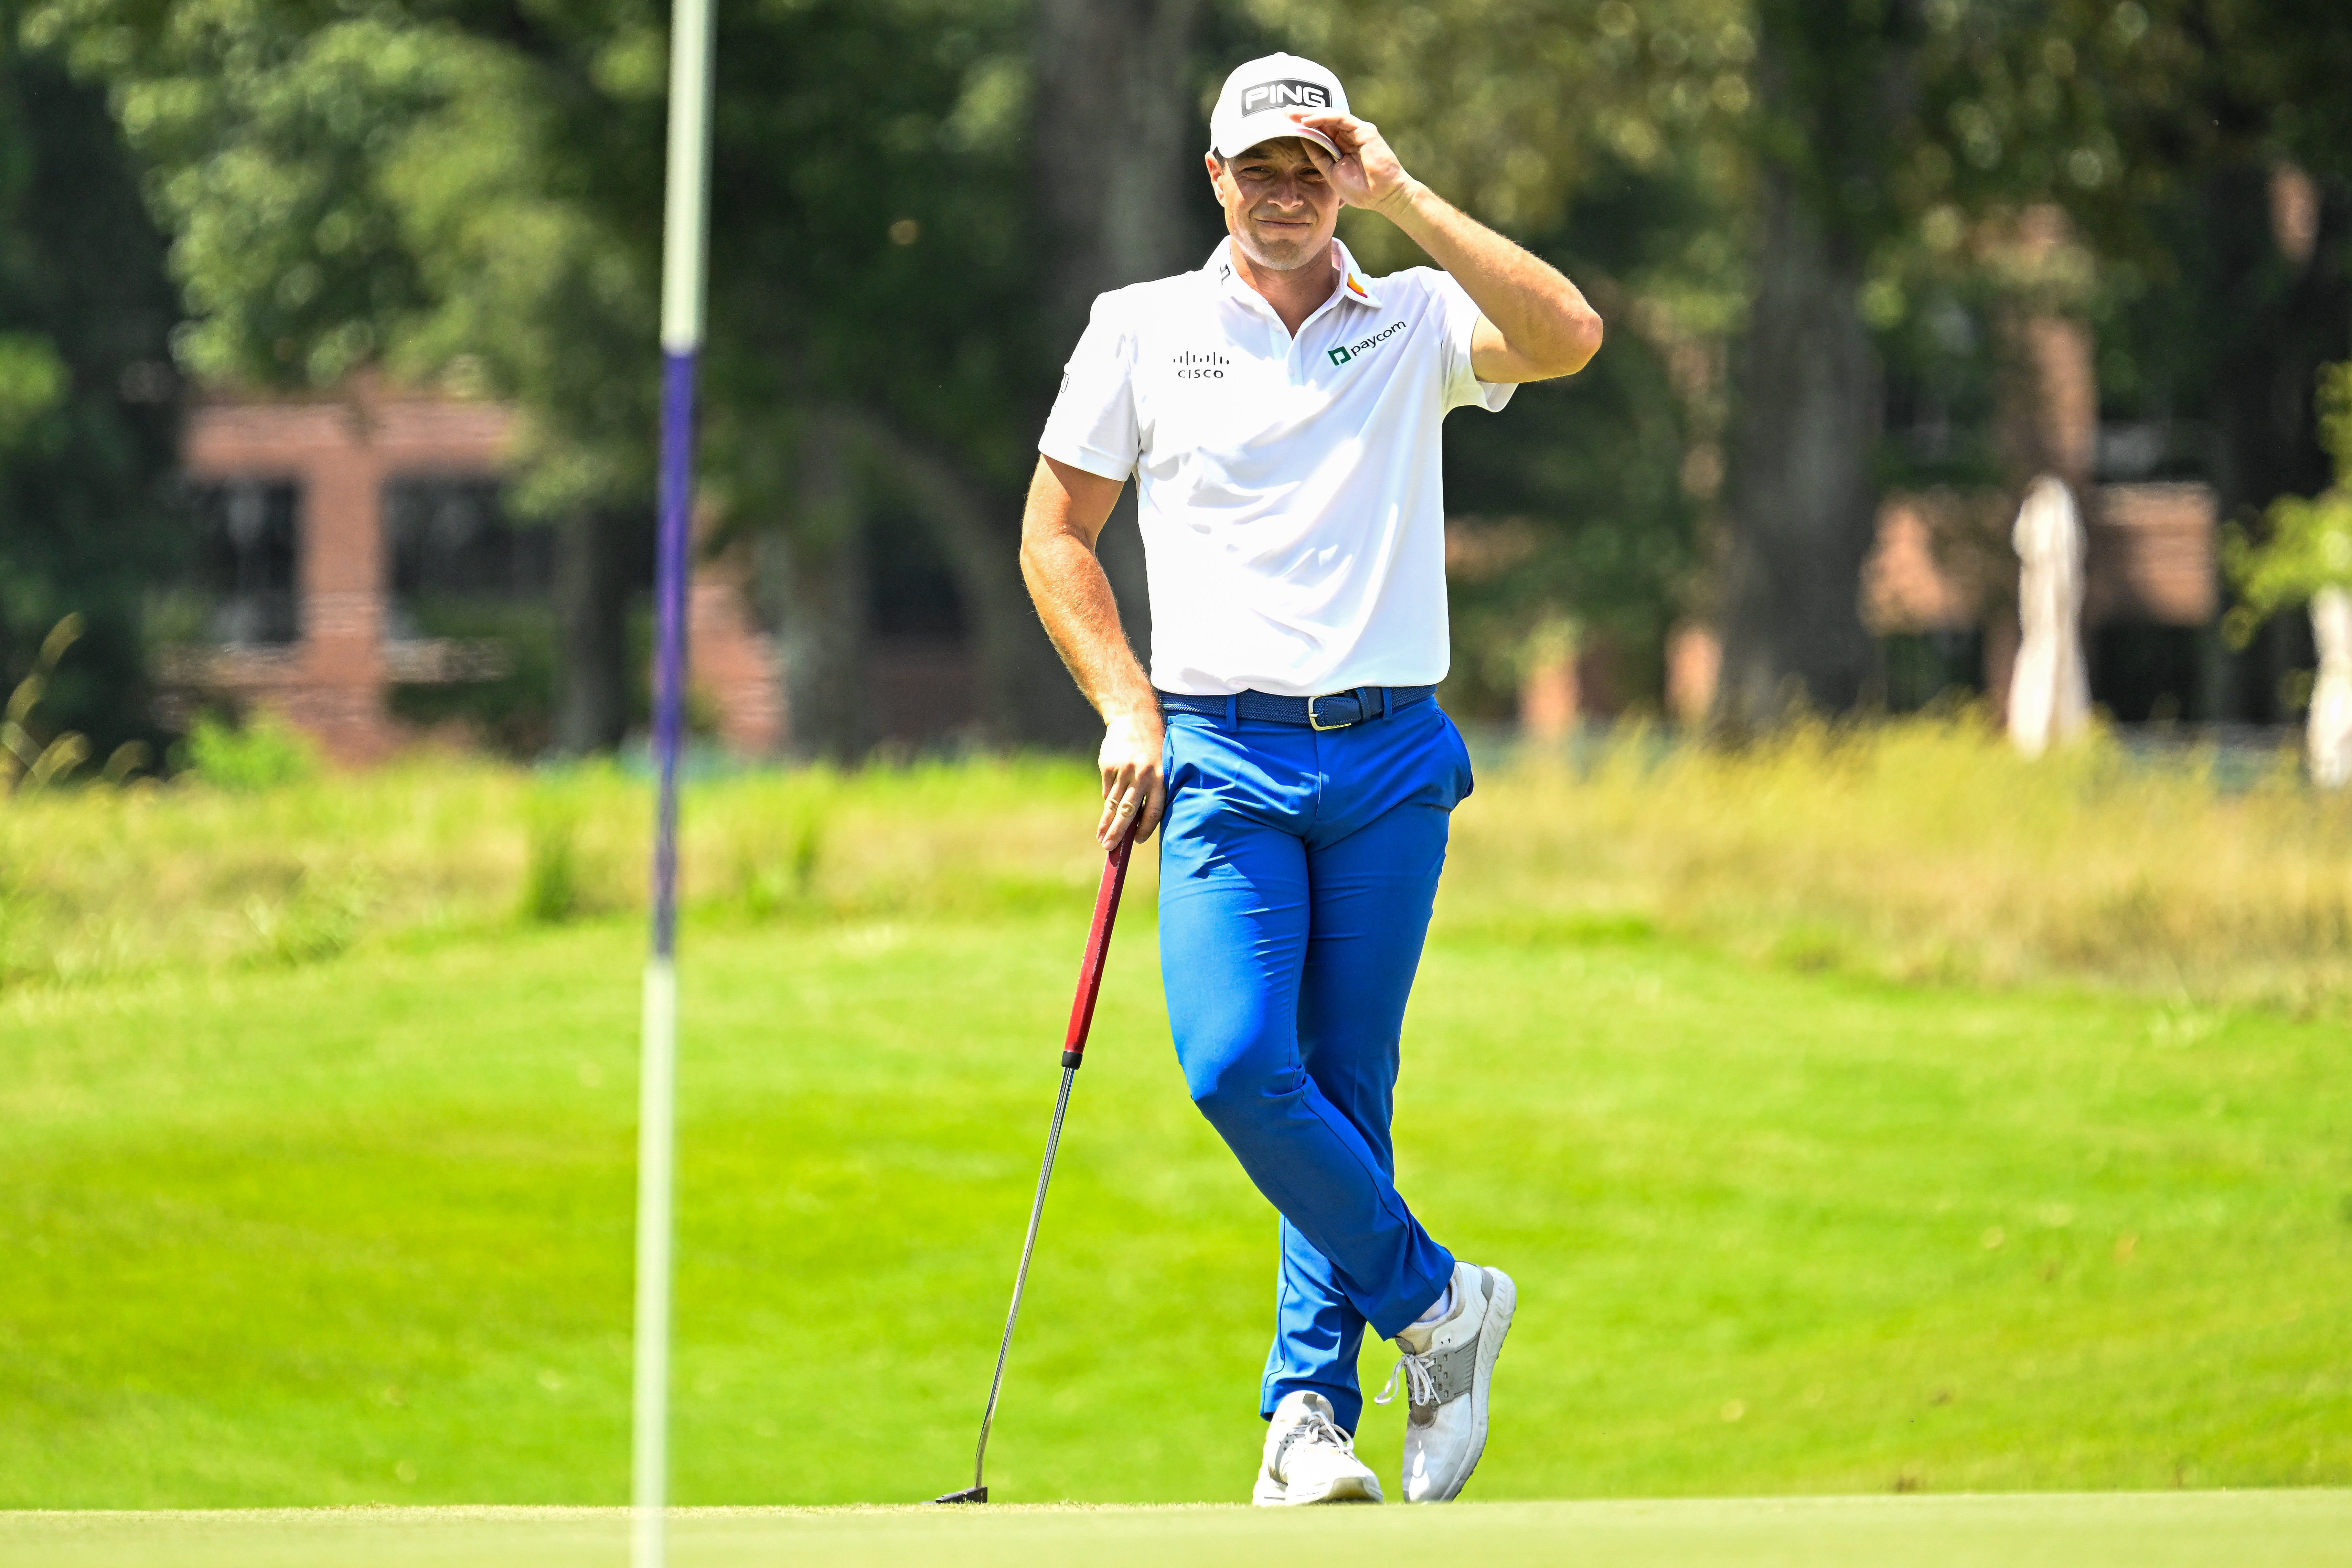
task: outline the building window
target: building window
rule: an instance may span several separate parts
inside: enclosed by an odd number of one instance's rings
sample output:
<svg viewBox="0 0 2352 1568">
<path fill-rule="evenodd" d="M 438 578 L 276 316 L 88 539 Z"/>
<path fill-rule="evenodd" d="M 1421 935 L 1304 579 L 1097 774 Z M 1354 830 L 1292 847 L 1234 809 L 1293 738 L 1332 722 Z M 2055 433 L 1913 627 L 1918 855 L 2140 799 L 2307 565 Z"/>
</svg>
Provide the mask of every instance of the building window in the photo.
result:
<svg viewBox="0 0 2352 1568">
<path fill-rule="evenodd" d="M 499 481 L 488 478 L 411 475 L 388 480 L 383 494 L 394 637 L 447 635 L 447 629 L 426 625 L 454 605 L 499 605 L 542 599 L 548 593 L 552 575 L 551 531 L 512 526 L 501 504 Z"/>
<path fill-rule="evenodd" d="M 520 757 L 540 754 L 550 743 L 557 662 L 556 632 L 551 598 L 553 530 L 513 524 L 503 508 L 499 480 L 478 475 L 410 474 L 390 479 L 381 493 L 386 569 L 389 707 L 402 721 L 469 744 L 487 745 Z"/>
<path fill-rule="evenodd" d="M 233 645 L 286 645 L 300 638 L 298 585 L 299 487 L 291 481 L 256 479 L 193 486 L 186 495 L 195 539 L 195 587 L 201 606 L 202 641 Z"/>
</svg>

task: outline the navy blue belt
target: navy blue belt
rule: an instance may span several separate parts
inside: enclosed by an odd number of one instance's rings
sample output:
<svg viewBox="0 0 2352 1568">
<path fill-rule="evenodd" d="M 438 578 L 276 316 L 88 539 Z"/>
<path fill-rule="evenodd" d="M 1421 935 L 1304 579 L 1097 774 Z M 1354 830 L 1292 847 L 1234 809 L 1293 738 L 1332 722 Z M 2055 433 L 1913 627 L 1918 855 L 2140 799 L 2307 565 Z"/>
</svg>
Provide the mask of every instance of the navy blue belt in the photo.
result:
<svg viewBox="0 0 2352 1568">
<path fill-rule="evenodd" d="M 1335 730 L 1378 719 L 1433 697 L 1435 686 L 1365 687 L 1309 698 L 1280 696 L 1248 689 L 1225 697 L 1158 693 L 1163 713 L 1181 712 L 1232 719 L 1251 719 L 1307 727 L 1319 731 Z"/>
</svg>

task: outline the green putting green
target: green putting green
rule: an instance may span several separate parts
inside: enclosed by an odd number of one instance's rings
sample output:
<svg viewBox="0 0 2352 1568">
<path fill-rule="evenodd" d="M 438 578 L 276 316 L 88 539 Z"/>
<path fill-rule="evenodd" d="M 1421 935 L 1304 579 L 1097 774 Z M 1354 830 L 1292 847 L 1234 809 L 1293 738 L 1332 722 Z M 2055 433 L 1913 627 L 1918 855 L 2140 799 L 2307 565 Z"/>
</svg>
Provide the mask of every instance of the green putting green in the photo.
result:
<svg viewBox="0 0 2352 1568">
<path fill-rule="evenodd" d="M 1442 1239 L 1517 1277 L 1523 1306 L 1498 1376 L 1494 1438 L 1469 1500 L 2352 1485 L 2352 1032 L 2277 1015 L 2050 992 L 1982 994 L 1754 965 L 1631 931 L 1542 928 L 1515 938 L 1453 930 L 1433 943 L 1409 1022 L 1399 1146 L 1404 1186 Z M 617 1503 L 625 1500 L 633 1077 L 641 931 L 618 921 L 385 942 L 326 962 L 0 992 L 0 1508 Z M 684 1504 L 907 1503 L 963 1484 L 1046 1120 L 1087 908 L 1083 887 L 1052 911 L 841 924 L 702 922 L 686 936 L 674 1500 Z M 1271 1311 L 1274 1220 L 1186 1099 L 1164 1035 L 1147 883 L 1120 934 L 1058 1173 L 990 1463 L 1002 1502 L 1232 1502 L 1245 1498 L 1261 1432 L 1254 1404 Z M 1267 1525 L 1212 1515 L 1145 1515 L 1133 1530 L 1432 1531 L 1393 1510 L 1371 1520 Z M 1362 1450 L 1393 1479 L 1401 1415 L 1368 1413 Z M 1019 1532 L 1024 1515 L 887 1523 L 887 1529 Z M 1448 1519 L 1633 1520 L 1634 1512 L 1480 1512 Z M 1940 1518 L 1906 1497 L 1888 1519 Z"/>
<path fill-rule="evenodd" d="M 1584 1568 L 1828 1568 L 1887 1564 L 1914 1568 L 2179 1568 L 2248 1564 L 2289 1568 L 2352 1563 L 2352 1493 L 2339 1490 L 1465 1504 L 1444 1510 L 1358 1508 L 1275 1511 L 1232 1507 L 681 1510 L 670 1527 L 670 1559 L 677 1568 L 813 1568 L 917 1562 L 1009 1568 L 1116 1563 L 1127 1568 L 1313 1556 L 1365 1568 L 1409 1568 L 1445 1561 L 1500 1565 L 1576 1563 Z M 627 1520 L 620 1510 L 403 1509 L 0 1515 L 0 1558 L 53 1568 L 402 1568 L 407 1565 L 580 1568 L 627 1561 Z"/>
</svg>

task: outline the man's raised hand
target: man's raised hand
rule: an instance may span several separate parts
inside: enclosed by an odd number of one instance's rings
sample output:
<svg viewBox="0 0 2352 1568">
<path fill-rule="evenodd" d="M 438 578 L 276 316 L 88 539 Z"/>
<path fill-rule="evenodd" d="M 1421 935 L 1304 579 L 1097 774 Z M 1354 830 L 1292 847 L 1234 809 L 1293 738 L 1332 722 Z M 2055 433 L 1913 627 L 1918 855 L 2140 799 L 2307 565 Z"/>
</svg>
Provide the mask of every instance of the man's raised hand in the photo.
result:
<svg viewBox="0 0 2352 1568">
<path fill-rule="evenodd" d="M 1337 161 L 1311 140 L 1305 142 L 1310 158 L 1347 205 L 1379 211 L 1408 195 L 1415 184 L 1374 124 L 1341 113 L 1294 110 L 1291 119 L 1327 136 L 1341 152 Z"/>
</svg>

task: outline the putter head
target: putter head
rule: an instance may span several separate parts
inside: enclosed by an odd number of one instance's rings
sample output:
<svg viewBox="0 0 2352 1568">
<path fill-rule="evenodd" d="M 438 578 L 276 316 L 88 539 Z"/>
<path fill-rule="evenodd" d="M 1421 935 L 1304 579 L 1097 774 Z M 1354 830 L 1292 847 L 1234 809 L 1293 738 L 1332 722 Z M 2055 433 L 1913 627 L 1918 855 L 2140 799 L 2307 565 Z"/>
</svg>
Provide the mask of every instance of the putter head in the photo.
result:
<svg viewBox="0 0 2352 1568">
<path fill-rule="evenodd" d="M 988 1489 L 984 1484 L 942 1495 L 931 1500 L 934 1505 L 974 1503 L 986 1503 L 988 1496 Z"/>
</svg>

